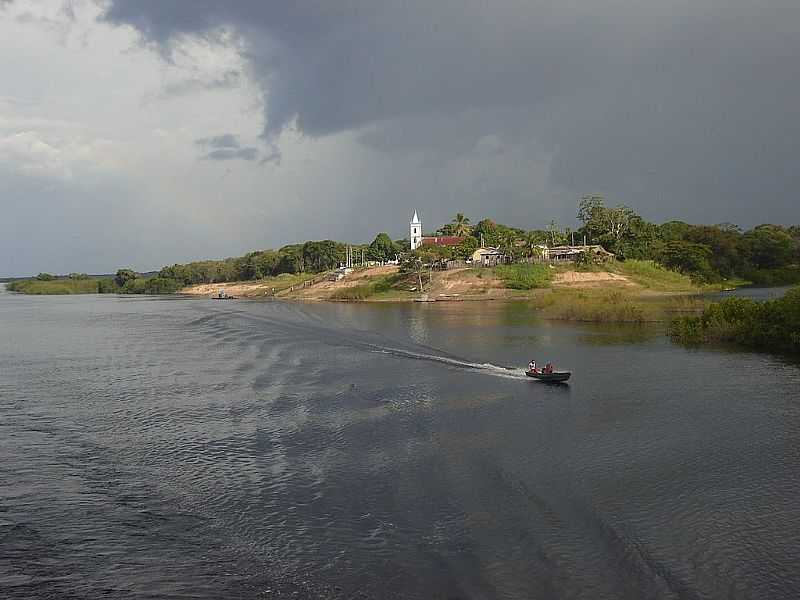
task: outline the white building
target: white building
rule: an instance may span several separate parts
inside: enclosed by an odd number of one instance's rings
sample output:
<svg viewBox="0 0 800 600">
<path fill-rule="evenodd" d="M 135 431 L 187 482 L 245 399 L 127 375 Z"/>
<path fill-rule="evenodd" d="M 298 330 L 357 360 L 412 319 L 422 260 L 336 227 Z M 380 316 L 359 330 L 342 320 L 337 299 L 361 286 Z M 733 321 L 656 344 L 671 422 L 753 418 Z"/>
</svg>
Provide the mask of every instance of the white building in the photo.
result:
<svg viewBox="0 0 800 600">
<path fill-rule="evenodd" d="M 410 243 L 412 251 L 416 250 L 422 243 L 422 224 L 415 209 L 413 217 L 410 223 Z"/>
</svg>

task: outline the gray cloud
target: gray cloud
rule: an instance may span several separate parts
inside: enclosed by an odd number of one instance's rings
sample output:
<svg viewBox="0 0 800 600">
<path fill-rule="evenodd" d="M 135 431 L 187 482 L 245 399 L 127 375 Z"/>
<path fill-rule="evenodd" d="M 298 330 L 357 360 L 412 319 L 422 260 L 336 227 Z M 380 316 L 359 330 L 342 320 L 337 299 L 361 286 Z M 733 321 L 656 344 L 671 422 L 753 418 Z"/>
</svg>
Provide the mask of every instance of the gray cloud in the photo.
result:
<svg viewBox="0 0 800 600">
<path fill-rule="evenodd" d="M 189 94 L 200 91 L 208 91 L 228 89 L 238 87 L 241 83 L 241 75 L 238 71 L 232 70 L 228 70 L 220 76 L 215 78 L 191 78 L 176 82 L 165 84 L 158 98 L 165 98 Z"/>
<path fill-rule="evenodd" d="M 149 39 L 164 45 L 184 34 L 206 35 L 221 27 L 233 29 L 243 38 L 248 60 L 266 95 L 264 135 L 272 139 L 293 122 L 305 135 L 318 136 L 359 129 L 363 143 L 385 152 L 422 152 L 444 158 L 461 155 L 485 138 L 497 152 L 508 140 L 551 152 L 550 187 L 574 195 L 598 189 L 655 217 L 721 220 L 720 210 L 743 222 L 799 218 L 793 195 L 800 179 L 794 164 L 800 127 L 796 112 L 800 89 L 796 58 L 800 53 L 800 4 L 794 0 L 774 0 L 764 5 L 745 0 L 667 1 L 656 4 L 630 0 L 575 3 L 456 0 L 379 3 L 358 0 L 344 4 L 313 0 L 285 3 L 259 1 L 167 3 L 157 0 L 113 0 L 105 16 L 110 22 L 134 25 Z"/>
<path fill-rule="evenodd" d="M 259 155 L 259 150 L 254 147 L 242 147 L 237 136 L 229 133 L 220 135 L 196 140 L 195 143 L 207 151 L 203 158 L 211 160 L 241 160 L 252 161 L 257 159 Z"/>
<path fill-rule="evenodd" d="M 216 136 L 198 139 L 195 143 L 200 146 L 204 147 L 219 148 L 240 148 L 240 144 L 237 136 L 229 133 Z"/>
<path fill-rule="evenodd" d="M 234 160 L 238 159 L 252 161 L 258 157 L 258 150 L 253 147 L 247 147 L 238 149 L 228 148 L 223 148 L 211 151 L 204 156 L 204 158 L 212 160 Z"/>
<path fill-rule="evenodd" d="M 800 205 L 794 197 L 800 178 L 795 159 L 800 132 L 798 72 L 800 5 L 796 0 L 667 0 L 499 1 L 461 0 L 378 2 L 372 0 L 275 2 L 260 0 L 168 2 L 161 0 L 74 0 L 72 13 L 61 11 L 62 0 L 11 3 L 0 0 L 0 61 L 12 97 L 2 97 L 0 187 L 19 191 L 0 197 L 0 206 L 9 222 L 37 222 L 21 203 L 39 206 L 74 197 L 68 213 L 97 228 L 120 222 L 131 237 L 120 256 L 109 257 L 92 238 L 69 254 L 44 234 L 33 242 L 19 236 L 16 269 L 46 270 L 51 256 L 71 256 L 69 270 L 85 270 L 81 258 L 151 266 L 197 256 L 225 255 L 317 236 L 361 241 L 382 230 L 403 236 L 411 209 L 419 208 L 427 227 L 450 218 L 457 211 L 527 227 L 543 227 L 553 218 L 574 226 L 576 198 L 587 192 L 603 192 L 611 202 L 626 202 L 651 220 L 732 221 L 747 227 L 763 221 L 800 222 Z M 181 243 L 171 247 L 156 235 L 140 248 L 152 221 L 182 226 Z M 125 198 L 140 214 L 146 202 L 147 224 L 132 220 L 127 204 L 102 205 L 101 198 Z M 281 168 L 233 168 L 235 160 L 279 164 Z M 97 188 L 83 189 L 87 171 L 110 181 Z M 64 186 L 67 190 L 47 196 L 45 186 Z M 81 196 L 98 198 L 83 207 Z"/>
</svg>

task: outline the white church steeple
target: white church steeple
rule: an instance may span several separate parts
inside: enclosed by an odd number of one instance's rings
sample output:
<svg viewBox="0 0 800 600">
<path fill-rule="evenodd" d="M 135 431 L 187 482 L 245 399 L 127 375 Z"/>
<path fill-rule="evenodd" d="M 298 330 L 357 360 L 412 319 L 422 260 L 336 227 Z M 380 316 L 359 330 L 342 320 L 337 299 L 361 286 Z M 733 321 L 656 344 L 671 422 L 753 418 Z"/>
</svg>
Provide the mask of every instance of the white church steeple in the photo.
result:
<svg viewBox="0 0 800 600">
<path fill-rule="evenodd" d="M 415 209 L 413 217 L 410 223 L 410 242 L 412 251 L 416 250 L 421 244 L 422 238 L 422 224 Z"/>
</svg>

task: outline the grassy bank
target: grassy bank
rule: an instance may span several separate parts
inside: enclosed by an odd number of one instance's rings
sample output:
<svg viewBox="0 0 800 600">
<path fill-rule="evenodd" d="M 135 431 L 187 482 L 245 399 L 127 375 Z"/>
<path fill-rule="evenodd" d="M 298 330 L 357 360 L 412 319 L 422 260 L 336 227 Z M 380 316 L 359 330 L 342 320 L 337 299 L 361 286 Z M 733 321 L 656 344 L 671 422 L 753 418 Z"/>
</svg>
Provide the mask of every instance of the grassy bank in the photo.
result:
<svg viewBox="0 0 800 600">
<path fill-rule="evenodd" d="M 395 287 L 405 279 L 404 275 L 398 274 L 380 277 L 365 283 L 336 290 L 330 297 L 334 300 L 340 300 L 361 301 L 371 299 L 401 299 L 408 294 L 404 290 L 400 290 Z"/>
<path fill-rule="evenodd" d="M 556 289 L 536 297 L 534 301 L 542 316 L 549 319 L 589 322 L 616 322 L 623 323 L 668 322 L 677 315 L 686 314 L 698 314 L 708 303 L 700 298 L 687 295 L 652 297 L 643 296 L 638 291 L 615 287 L 610 288 L 576 289 Z"/>
<path fill-rule="evenodd" d="M 506 288 L 518 290 L 529 290 L 549 287 L 552 279 L 552 271 L 547 265 L 537 264 L 513 264 L 494 267 L 494 274 L 502 280 Z"/>
<path fill-rule="evenodd" d="M 85 294 L 94 294 L 99 292 L 100 279 L 57 279 L 46 281 L 34 279 L 13 281 L 6 286 L 8 290 L 20 293 L 34 295 L 62 295 Z"/>
<path fill-rule="evenodd" d="M 699 286 L 693 282 L 691 278 L 675 271 L 670 270 L 651 260 L 627 260 L 612 263 L 608 266 L 608 270 L 626 277 L 633 282 L 649 290 L 665 292 L 690 292 L 699 290 Z"/>
<path fill-rule="evenodd" d="M 670 334 L 675 341 L 689 345 L 712 343 L 732 343 L 757 349 L 779 351 L 800 352 L 800 286 L 796 286 L 787 292 L 785 296 L 775 300 L 760 302 L 742 298 L 729 298 L 709 306 L 698 316 L 686 316 L 677 318 L 671 323 Z"/>
</svg>

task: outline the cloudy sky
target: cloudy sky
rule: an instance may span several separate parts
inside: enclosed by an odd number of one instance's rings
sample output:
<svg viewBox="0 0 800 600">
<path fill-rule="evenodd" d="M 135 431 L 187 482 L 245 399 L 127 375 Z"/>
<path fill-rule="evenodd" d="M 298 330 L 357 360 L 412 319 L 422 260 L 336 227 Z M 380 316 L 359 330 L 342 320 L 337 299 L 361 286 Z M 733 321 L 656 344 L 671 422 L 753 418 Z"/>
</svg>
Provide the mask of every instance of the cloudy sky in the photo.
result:
<svg viewBox="0 0 800 600">
<path fill-rule="evenodd" d="M 585 193 L 603 193 L 610 203 L 627 203 L 649 219 L 753 224 L 800 222 L 800 143 L 800 3 L 795 0 L 544 0 L 296 0 L 0 0 L 0 276 L 74 271 L 107 272 L 123 266 L 144 270 L 191 259 L 228 256 L 315 237 L 366 241 L 381 229 L 402 238 L 413 208 L 433 227 L 459 211 L 524 227 L 544 227 L 552 218 L 574 226 L 576 198 Z"/>
</svg>

